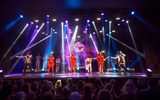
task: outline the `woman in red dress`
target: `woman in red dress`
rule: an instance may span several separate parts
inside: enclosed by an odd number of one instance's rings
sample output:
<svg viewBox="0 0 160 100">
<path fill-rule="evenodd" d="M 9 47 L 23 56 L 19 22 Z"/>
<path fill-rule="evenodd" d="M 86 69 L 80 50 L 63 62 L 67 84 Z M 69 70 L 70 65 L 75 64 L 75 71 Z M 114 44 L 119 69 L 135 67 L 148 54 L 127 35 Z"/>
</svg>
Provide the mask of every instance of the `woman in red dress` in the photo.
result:
<svg viewBox="0 0 160 100">
<path fill-rule="evenodd" d="M 55 66 L 53 54 L 52 52 L 50 56 L 48 59 L 47 67 L 48 69 L 48 74 L 50 71 L 50 69 L 52 69 L 52 73 L 54 73 L 54 64 Z"/>
</svg>

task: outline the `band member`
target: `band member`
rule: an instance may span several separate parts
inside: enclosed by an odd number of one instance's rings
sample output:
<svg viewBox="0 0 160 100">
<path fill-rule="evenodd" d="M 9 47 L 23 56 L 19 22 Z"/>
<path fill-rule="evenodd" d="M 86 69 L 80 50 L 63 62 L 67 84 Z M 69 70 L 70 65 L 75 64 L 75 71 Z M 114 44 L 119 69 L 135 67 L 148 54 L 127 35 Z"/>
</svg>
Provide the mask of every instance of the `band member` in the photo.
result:
<svg viewBox="0 0 160 100">
<path fill-rule="evenodd" d="M 72 52 L 71 56 L 67 56 L 65 57 L 69 57 L 70 65 L 70 67 L 71 73 L 73 69 L 74 73 L 76 73 L 76 57 L 74 53 Z"/>
<path fill-rule="evenodd" d="M 41 56 L 38 54 L 36 57 L 36 70 L 38 71 L 40 68 L 40 64 Z"/>
<path fill-rule="evenodd" d="M 93 58 L 90 57 L 86 58 L 86 59 L 85 63 L 86 61 L 86 66 L 88 69 L 88 73 L 92 73 L 92 59 Z"/>
<path fill-rule="evenodd" d="M 31 61 L 32 55 L 30 51 L 28 52 L 27 52 L 26 56 L 17 56 L 17 58 L 25 58 L 25 60 L 24 64 L 25 62 L 24 67 L 24 72 L 23 70 L 24 74 L 26 73 L 26 69 L 29 68 L 31 72 Z"/>
<path fill-rule="evenodd" d="M 61 60 L 59 56 L 56 58 L 56 73 L 59 72 Z"/>
<path fill-rule="evenodd" d="M 98 72 L 100 73 L 104 73 L 104 60 L 108 59 L 109 57 L 104 58 L 104 56 L 103 56 L 101 51 L 97 57 L 96 57 L 98 64 Z"/>
<path fill-rule="evenodd" d="M 119 71 L 122 71 L 120 70 L 122 66 L 123 67 L 125 72 L 126 70 L 126 63 L 125 59 L 126 55 L 121 51 L 119 51 L 118 50 L 117 55 L 116 57 L 110 57 L 113 59 L 117 59 L 117 63 L 119 68 Z"/>
<path fill-rule="evenodd" d="M 50 69 L 52 69 L 52 73 L 54 74 L 54 64 L 55 66 L 53 53 L 52 51 L 51 54 L 49 58 L 48 59 L 47 65 L 48 71 L 48 73 L 50 73 Z"/>
</svg>

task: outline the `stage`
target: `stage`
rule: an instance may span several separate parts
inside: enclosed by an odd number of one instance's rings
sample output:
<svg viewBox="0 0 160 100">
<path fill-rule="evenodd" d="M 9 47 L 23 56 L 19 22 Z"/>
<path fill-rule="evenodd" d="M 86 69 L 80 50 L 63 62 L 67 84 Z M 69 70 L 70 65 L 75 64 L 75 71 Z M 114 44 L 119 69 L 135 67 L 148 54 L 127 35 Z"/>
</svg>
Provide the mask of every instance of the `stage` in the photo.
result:
<svg viewBox="0 0 160 100">
<path fill-rule="evenodd" d="M 59 73 L 55 74 L 49 73 L 26 73 L 25 75 L 22 73 L 11 74 L 7 74 L 3 76 L 6 79 L 17 79 L 22 78 L 29 79 L 27 78 L 32 79 L 38 79 L 36 78 L 40 79 L 39 78 L 45 79 L 56 78 L 56 79 L 63 78 L 87 78 L 85 77 L 92 78 L 137 78 L 142 77 L 146 77 L 148 76 L 144 73 L 129 73 L 129 72 L 125 74 L 122 72 L 123 73 L 113 72 L 106 72 L 102 74 L 103 73 L 92 72 L 94 73 Z M 152 75 L 152 77 L 156 78 L 160 78 L 160 75 Z"/>
</svg>

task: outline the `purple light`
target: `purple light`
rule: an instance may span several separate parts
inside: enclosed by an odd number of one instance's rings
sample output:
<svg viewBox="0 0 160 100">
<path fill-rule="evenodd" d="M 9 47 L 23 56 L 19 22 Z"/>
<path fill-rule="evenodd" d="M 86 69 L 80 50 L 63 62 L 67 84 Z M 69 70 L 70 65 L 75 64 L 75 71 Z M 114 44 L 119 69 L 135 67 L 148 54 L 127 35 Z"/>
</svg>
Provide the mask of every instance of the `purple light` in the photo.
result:
<svg viewBox="0 0 160 100">
<path fill-rule="evenodd" d="M 50 17 L 50 15 L 45 15 L 48 17 Z"/>
<path fill-rule="evenodd" d="M 4 70 L 0 70 L 0 73 L 4 72 L 2 71 Z"/>
<path fill-rule="evenodd" d="M 34 22 L 31 22 L 31 24 L 34 24 Z"/>
<path fill-rule="evenodd" d="M 38 28 L 38 25 L 36 25 L 36 28 Z"/>
<path fill-rule="evenodd" d="M 118 23 L 118 26 L 120 26 L 120 23 Z"/>
<path fill-rule="evenodd" d="M 152 70 L 151 69 L 147 69 L 148 72 L 152 72 Z"/>
<path fill-rule="evenodd" d="M 122 22 L 126 21 L 124 20 L 123 18 Z"/>
<path fill-rule="evenodd" d="M 101 15 L 104 15 L 104 13 L 101 13 Z"/>
<path fill-rule="evenodd" d="M 90 21 L 91 20 L 87 20 L 88 24 Z"/>
<path fill-rule="evenodd" d="M 68 23 L 67 19 L 65 22 Z"/>
</svg>

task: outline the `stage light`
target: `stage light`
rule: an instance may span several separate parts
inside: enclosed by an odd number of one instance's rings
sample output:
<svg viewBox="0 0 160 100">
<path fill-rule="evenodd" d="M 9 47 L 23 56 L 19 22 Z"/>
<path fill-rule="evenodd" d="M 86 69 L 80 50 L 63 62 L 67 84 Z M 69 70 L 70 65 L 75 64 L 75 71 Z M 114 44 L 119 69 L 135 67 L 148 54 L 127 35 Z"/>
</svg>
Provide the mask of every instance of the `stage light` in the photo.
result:
<svg viewBox="0 0 160 100">
<path fill-rule="evenodd" d="M 0 70 L 0 73 L 4 72 L 2 71 L 4 70 Z"/>
<path fill-rule="evenodd" d="M 101 15 L 104 15 L 104 13 L 101 13 Z"/>
<path fill-rule="evenodd" d="M 36 28 L 38 28 L 38 25 L 36 25 Z"/>
<path fill-rule="evenodd" d="M 55 22 L 58 20 L 54 18 L 53 17 L 52 21 Z"/>
<path fill-rule="evenodd" d="M 98 16 L 97 21 L 101 20 L 100 16 L 99 18 Z"/>
<path fill-rule="evenodd" d="M 150 77 L 151 75 L 152 77 L 152 70 L 148 68 L 146 71 L 146 75 Z"/>
<path fill-rule="evenodd" d="M 23 18 L 23 15 L 20 15 L 20 18 Z"/>
<path fill-rule="evenodd" d="M 80 38 L 80 36 L 77 36 L 77 38 Z"/>
<path fill-rule="evenodd" d="M 133 11 L 132 10 L 131 15 L 134 15 L 136 13 Z"/>
<path fill-rule="evenodd" d="M 112 32 L 109 32 L 109 34 L 110 36 Z"/>
<path fill-rule="evenodd" d="M 129 68 L 126 69 L 129 71 Z"/>
<path fill-rule="evenodd" d="M 112 30 L 112 33 L 115 33 L 115 30 Z"/>
<path fill-rule="evenodd" d="M 50 17 L 50 15 L 46 15 L 46 17 Z"/>
<path fill-rule="evenodd" d="M 57 32 L 53 32 L 56 34 L 57 34 Z"/>
<path fill-rule="evenodd" d="M 127 23 L 129 23 L 128 19 L 126 22 Z"/>
<path fill-rule="evenodd" d="M 12 44 L 10 47 L 3 56 L 2 59 L 4 59 L 8 54 L 11 50 L 12 48 L 16 43 L 20 37 L 24 32 L 29 25 L 28 22 L 25 26 L 16 39 Z"/>
<path fill-rule="evenodd" d="M 45 32 L 42 32 L 42 34 L 45 34 Z"/>
<path fill-rule="evenodd" d="M 94 35 L 97 33 L 93 32 Z"/>
<path fill-rule="evenodd" d="M 78 20 L 79 22 L 79 18 L 75 18 L 76 23 Z"/>
<path fill-rule="evenodd" d="M 120 20 L 120 17 L 116 17 L 116 20 Z"/>
<path fill-rule="evenodd" d="M 109 21 L 110 25 L 112 22 L 113 21 Z"/>
<path fill-rule="evenodd" d="M 48 24 L 49 24 L 49 21 L 45 22 Z"/>
<path fill-rule="evenodd" d="M 103 33 L 103 31 L 101 30 L 98 32 Z"/>
<path fill-rule="evenodd" d="M 108 20 L 105 20 L 105 22 L 108 22 Z"/>
<path fill-rule="evenodd" d="M 42 68 L 42 71 L 44 71 L 44 68 Z"/>
<path fill-rule="evenodd" d="M 35 20 L 36 23 L 40 22 L 38 21 L 40 20 Z"/>
<path fill-rule="evenodd" d="M 116 24 L 119 26 L 120 26 L 120 23 Z"/>
<path fill-rule="evenodd" d="M 31 22 L 31 24 L 34 24 L 34 22 Z"/>
<path fill-rule="evenodd" d="M 68 20 L 64 21 L 67 23 L 68 23 Z"/>
<path fill-rule="evenodd" d="M 88 24 L 90 21 L 91 20 L 87 20 Z"/>
<path fill-rule="evenodd" d="M 114 72 L 116 69 L 117 68 L 113 68 Z"/>
</svg>

